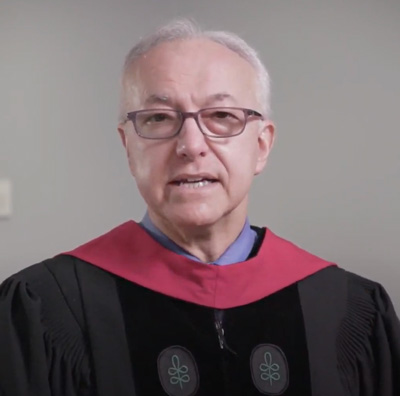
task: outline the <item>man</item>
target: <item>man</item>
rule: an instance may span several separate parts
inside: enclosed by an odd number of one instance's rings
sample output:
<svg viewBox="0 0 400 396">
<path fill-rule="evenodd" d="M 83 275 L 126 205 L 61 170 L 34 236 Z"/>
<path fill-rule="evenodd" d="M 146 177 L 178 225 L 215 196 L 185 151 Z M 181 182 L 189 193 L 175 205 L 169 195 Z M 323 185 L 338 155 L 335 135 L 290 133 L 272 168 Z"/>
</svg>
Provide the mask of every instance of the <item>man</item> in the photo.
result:
<svg viewBox="0 0 400 396">
<path fill-rule="evenodd" d="M 392 396 L 400 394 L 400 326 L 389 299 L 380 285 L 347 272 L 298 248 L 264 228 L 250 227 L 247 218 L 248 196 L 253 177 L 263 170 L 274 141 L 274 126 L 269 117 L 269 77 L 253 49 L 231 33 L 203 32 L 185 20 L 168 25 L 140 42 L 128 55 L 123 72 L 121 114 L 118 130 L 128 157 L 129 166 L 149 210 L 140 224 L 131 221 L 78 248 L 24 270 L 4 282 L 1 289 L 0 326 L 0 394 L 9 396 L 88 395 L 142 396 L 237 395 Z"/>
</svg>

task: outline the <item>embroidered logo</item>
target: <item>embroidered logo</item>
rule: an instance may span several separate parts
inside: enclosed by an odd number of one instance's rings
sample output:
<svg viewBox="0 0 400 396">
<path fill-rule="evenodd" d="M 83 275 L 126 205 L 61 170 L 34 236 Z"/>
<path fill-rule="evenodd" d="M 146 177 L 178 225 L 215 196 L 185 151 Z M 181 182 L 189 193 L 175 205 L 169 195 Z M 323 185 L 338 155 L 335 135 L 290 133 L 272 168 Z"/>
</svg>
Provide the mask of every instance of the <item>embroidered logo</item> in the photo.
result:
<svg viewBox="0 0 400 396">
<path fill-rule="evenodd" d="M 195 395 L 199 385 L 199 378 L 196 363 L 191 353 L 184 347 L 176 345 L 165 349 L 159 355 L 157 363 L 158 365 L 158 371 L 161 384 L 165 392 L 170 396 L 190 396 Z"/>
<path fill-rule="evenodd" d="M 279 381 L 280 379 L 280 375 L 279 373 L 280 367 L 277 363 L 272 363 L 272 354 L 269 352 L 265 352 L 264 357 L 264 363 L 260 364 L 261 378 L 264 381 L 269 381 L 270 385 L 272 386 L 273 381 Z"/>
<path fill-rule="evenodd" d="M 185 365 L 180 365 L 179 357 L 177 355 L 173 355 L 171 359 L 172 363 L 172 368 L 171 366 L 168 370 L 168 374 L 172 377 L 170 377 L 170 383 L 173 385 L 179 384 L 180 388 L 182 389 L 184 383 L 188 383 L 190 380 L 190 376 L 186 373 L 188 373 L 188 367 Z"/>
<path fill-rule="evenodd" d="M 271 344 L 261 344 L 254 348 L 251 355 L 250 362 L 253 383 L 260 392 L 267 395 L 281 395 L 287 388 L 289 384 L 289 374 L 287 361 L 284 353 L 278 346 Z"/>
</svg>

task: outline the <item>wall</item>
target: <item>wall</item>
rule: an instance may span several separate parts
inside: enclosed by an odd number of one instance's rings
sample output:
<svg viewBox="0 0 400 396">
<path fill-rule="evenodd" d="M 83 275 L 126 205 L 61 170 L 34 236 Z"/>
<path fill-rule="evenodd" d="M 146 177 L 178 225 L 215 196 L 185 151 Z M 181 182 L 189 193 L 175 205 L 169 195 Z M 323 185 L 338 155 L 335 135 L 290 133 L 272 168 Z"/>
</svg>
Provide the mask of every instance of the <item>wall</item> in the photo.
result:
<svg viewBox="0 0 400 396">
<path fill-rule="evenodd" d="M 11 178 L 14 189 L 14 215 L 8 220 L 0 220 L 0 279 L 28 265 L 84 242 L 129 218 L 140 219 L 145 208 L 130 176 L 116 130 L 119 73 L 125 54 L 141 35 L 177 16 L 192 16 L 206 28 L 231 30 L 242 36 L 258 49 L 272 76 L 274 117 L 278 130 L 277 140 L 267 171 L 257 178 L 252 197 L 250 215 L 254 223 L 271 227 L 274 231 L 320 256 L 339 263 L 344 267 L 383 283 L 390 293 L 398 311 L 400 307 L 400 290 L 397 286 L 400 273 L 400 155 L 399 107 L 400 79 L 400 1 L 345 0 L 321 1 L 254 0 L 250 1 L 214 0 L 191 1 L 165 0 L 128 1 L 78 0 L 61 1 L 47 0 L 24 1 L 2 0 L 0 8 L 0 178 Z"/>
</svg>

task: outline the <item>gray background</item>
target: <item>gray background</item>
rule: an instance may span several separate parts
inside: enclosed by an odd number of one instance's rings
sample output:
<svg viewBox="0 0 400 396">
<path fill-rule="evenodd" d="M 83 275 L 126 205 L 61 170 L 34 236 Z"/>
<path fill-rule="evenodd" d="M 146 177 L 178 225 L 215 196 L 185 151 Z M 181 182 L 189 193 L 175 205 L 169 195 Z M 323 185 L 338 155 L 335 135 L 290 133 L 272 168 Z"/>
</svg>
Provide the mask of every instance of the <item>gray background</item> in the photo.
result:
<svg viewBox="0 0 400 396">
<path fill-rule="evenodd" d="M 124 56 L 139 37 L 171 19 L 180 16 L 193 17 L 206 28 L 233 30 L 258 49 L 272 76 L 273 117 L 277 126 L 277 140 L 267 170 L 257 178 L 252 194 L 250 218 L 253 223 L 268 226 L 275 232 L 308 250 L 353 271 L 383 283 L 391 295 L 398 312 L 400 308 L 400 242 L 400 143 L 399 124 L 400 102 L 400 0 L 292 0 L 184 0 L 108 1 L 2 0 L 0 6 L 0 178 L 11 178 L 14 189 L 14 214 L 9 220 L 0 220 L 0 278 L 47 257 L 74 247 L 131 218 L 140 220 L 145 208 L 130 175 L 116 129 L 119 74 Z"/>
</svg>

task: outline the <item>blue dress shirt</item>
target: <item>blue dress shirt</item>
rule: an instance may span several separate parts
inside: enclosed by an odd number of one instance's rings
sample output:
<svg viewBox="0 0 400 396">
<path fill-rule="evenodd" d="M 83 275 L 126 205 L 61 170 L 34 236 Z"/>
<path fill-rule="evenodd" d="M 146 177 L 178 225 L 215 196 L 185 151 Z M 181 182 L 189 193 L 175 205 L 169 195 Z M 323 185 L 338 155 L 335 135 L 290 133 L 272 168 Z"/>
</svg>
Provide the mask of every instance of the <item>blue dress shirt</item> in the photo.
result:
<svg viewBox="0 0 400 396">
<path fill-rule="evenodd" d="M 248 219 L 246 219 L 243 229 L 237 238 L 216 261 L 210 263 L 208 264 L 223 265 L 227 265 L 244 261 L 247 259 L 254 245 L 257 235 L 255 231 L 251 229 Z M 183 255 L 195 261 L 201 262 L 201 260 L 188 252 L 178 245 L 157 228 L 151 220 L 147 212 L 139 225 L 143 228 L 159 243 L 166 248 L 178 254 Z"/>
</svg>

